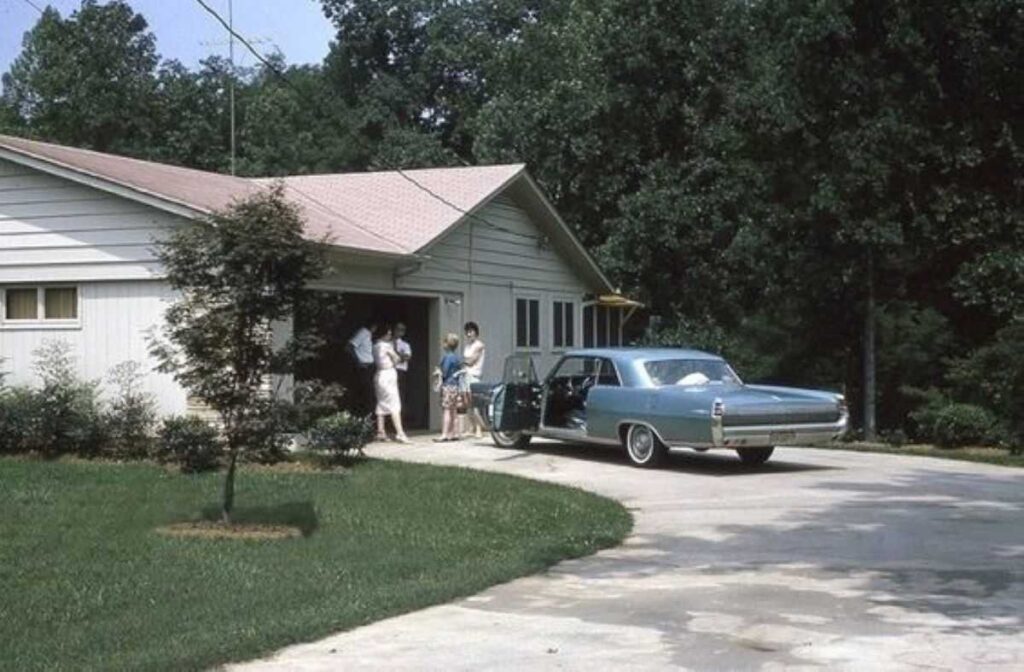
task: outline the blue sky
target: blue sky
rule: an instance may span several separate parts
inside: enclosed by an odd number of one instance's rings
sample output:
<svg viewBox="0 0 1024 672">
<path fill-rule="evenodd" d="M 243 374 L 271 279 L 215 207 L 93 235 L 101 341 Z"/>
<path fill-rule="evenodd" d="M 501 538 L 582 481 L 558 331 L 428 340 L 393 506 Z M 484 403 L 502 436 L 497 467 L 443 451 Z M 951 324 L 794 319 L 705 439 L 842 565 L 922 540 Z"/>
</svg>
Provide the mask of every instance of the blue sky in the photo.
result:
<svg viewBox="0 0 1024 672">
<path fill-rule="evenodd" d="M 319 63 L 327 53 L 329 42 L 334 36 L 334 30 L 323 14 L 318 0 L 233 0 L 235 30 L 248 39 L 263 41 L 253 45 L 263 53 L 271 53 L 279 48 L 289 63 Z M 227 32 L 193 0 L 129 0 L 129 4 L 144 15 L 156 37 L 157 51 L 164 58 L 176 58 L 193 69 L 200 59 L 215 53 L 227 55 Z M 21 49 L 22 35 L 38 21 L 39 14 L 26 0 L 0 0 L 0 73 L 6 72 Z M 52 5 L 65 17 L 79 6 L 78 0 L 31 0 L 38 6 Z M 254 64 L 254 57 L 236 42 L 236 63 L 247 66 Z M 209 5 L 227 18 L 228 0 L 207 0 Z"/>
</svg>

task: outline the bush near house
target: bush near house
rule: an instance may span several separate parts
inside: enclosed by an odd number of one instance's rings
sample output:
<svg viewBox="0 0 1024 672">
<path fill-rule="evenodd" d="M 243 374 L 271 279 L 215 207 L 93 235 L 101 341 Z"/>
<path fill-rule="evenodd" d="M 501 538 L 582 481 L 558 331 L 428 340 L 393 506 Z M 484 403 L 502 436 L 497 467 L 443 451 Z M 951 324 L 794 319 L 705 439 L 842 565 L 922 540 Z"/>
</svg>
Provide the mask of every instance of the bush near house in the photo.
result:
<svg viewBox="0 0 1024 672">
<path fill-rule="evenodd" d="M 195 473 L 215 470 L 220 467 L 223 456 L 223 444 L 216 428 L 201 418 L 193 416 L 173 416 L 164 420 L 158 434 L 155 453 L 156 459 L 163 463 L 177 464 L 183 473 Z"/>
<path fill-rule="evenodd" d="M 308 447 L 323 465 L 330 466 L 342 463 L 364 447 L 372 438 L 374 430 L 371 417 L 357 417 L 345 411 L 319 418 L 308 432 Z"/>
</svg>

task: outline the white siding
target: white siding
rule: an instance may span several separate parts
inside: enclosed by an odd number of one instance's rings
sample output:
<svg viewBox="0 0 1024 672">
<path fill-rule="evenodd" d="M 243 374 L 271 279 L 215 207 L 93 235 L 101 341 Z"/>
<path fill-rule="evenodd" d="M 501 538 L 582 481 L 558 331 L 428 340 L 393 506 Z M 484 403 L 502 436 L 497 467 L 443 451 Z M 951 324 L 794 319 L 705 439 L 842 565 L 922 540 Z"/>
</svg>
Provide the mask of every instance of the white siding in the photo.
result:
<svg viewBox="0 0 1024 672">
<path fill-rule="evenodd" d="M 148 353 L 148 331 L 162 322 L 163 313 L 173 296 L 171 288 L 163 281 L 129 281 L 125 282 L 88 282 L 79 284 L 80 302 L 80 326 L 75 328 L 41 329 L 0 329 L 0 369 L 10 374 L 5 382 L 13 384 L 36 384 L 38 380 L 33 369 L 33 351 L 48 340 L 63 340 L 71 344 L 77 361 L 79 376 L 87 380 L 105 380 L 111 367 L 128 359 L 143 362 L 145 370 L 150 371 L 154 364 Z M 162 413 L 181 413 L 185 411 L 186 394 L 169 376 L 152 372 L 146 376 L 145 388 L 155 395 Z"/>
<path fill-rule="evenodd" d="M 424 254 L 428 258 L 419 270 L 395 279 L 396 288 L 459 295 L 462 309 L 442 316 L 442 331 L 452 330 L 461 333 L 462 322 L 472 320 L 479 324 L 487 349 L 484 377 L 494 381 L 501 376 L 505 358 L 514 351 L 514 299 L 517 295 L 540 299 L 540 348 L 533 352 L 539 375 L 544 375 L 560 354 L 552 345 L 551 302 L 555 300 L 575 301 L 576 341 L 580 345 L 579 327 L 582 299 L 589 290 L 563 256 L 556 251 L 527 213 L 508 196 L 499 195 L 465 223 L 431 246 Z"/>
<path fill-rule="evenodd" d="M 0 159 L 0 282 L 62 281 L 128 279 L 149 279 L 159 276 L 159 266 L 154 259 L 152 243 L 171 227 L 181 224 L 184 220 L 151 207 L 93 189 Z"/>
</svg>

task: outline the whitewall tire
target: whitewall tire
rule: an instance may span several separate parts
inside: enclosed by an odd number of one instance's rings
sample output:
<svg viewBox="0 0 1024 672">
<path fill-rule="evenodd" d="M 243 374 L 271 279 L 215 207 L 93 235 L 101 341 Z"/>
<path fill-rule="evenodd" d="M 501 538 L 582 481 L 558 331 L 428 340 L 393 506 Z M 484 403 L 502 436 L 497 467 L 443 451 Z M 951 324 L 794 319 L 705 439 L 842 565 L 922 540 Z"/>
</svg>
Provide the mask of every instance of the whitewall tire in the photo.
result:
<svg viewBox="0 0 1024 672">
<path fill-rule="evenodd" d="M 630 460 L 634 466 L 645 468 L 651 468 L 659 465 L 664 459 L 667 449 L 652 429 L 646 425 L 640 424 L 629 425 L 624 438 L 625 449 Z"/>
</svg>

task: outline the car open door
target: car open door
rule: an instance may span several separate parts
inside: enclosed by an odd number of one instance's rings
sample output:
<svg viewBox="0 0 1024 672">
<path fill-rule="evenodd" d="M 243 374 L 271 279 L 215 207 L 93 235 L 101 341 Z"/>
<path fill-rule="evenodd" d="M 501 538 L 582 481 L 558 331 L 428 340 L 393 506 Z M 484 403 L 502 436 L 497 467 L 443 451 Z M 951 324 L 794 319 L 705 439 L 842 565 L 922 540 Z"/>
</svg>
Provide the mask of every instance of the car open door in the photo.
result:
<svg viewBox="0 0 1024 672">
<path fill-rule="evenodd" d="M 511 355 L 506 360 L 502 384 L 494 388 L 488 410 L 488 420 L 493 431 L 510 433 L 535 430 L 539 426 L 542 388 L 538 380 L 535 367 L 530 355 Z"/>
</svg>

